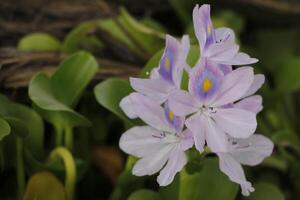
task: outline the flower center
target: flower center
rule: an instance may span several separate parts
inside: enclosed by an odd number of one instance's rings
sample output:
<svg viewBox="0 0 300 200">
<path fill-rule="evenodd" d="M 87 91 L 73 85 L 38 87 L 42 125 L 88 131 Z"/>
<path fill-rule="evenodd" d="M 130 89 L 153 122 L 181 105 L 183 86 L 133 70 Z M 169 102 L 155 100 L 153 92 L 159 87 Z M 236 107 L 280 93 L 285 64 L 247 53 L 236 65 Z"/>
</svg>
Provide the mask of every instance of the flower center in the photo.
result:
<svg viewBox="0 0 300 200">
<path fill-rule="evenodd" d="M 172 120 L 173 122 L 174 116 L 174 115 L 172 111 L 169 111 L 168 116 L 171 122 Z"/>
<path fill-rule="evenodd" d="M 202 84 L 202 89 L 204 92 L 208 92 L 212 87 L 212 83 L 210 79 L 206 78 L 205 79 Z"/>
</svg>

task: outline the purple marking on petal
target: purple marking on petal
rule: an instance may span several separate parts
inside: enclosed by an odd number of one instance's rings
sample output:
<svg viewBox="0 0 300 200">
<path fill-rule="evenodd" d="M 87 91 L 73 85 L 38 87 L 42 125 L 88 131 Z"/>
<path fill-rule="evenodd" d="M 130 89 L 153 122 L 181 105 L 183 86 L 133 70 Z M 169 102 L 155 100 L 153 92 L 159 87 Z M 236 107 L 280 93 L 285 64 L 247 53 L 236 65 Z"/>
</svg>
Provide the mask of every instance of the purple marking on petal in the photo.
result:
<svg viewBox="0 0 300 200">
<path fill-rule="evenodd" d="M 162 57 L 159 64 L 159 67 L 158 71 L 162 79 L 166 80 L 167 81 L 172 84 L 174 84 L 173 75 L 173 71 L 175 67 L 177 55 L 179 51 L 177 44 L 175 39 L 170 37 L 169 38 L 167 37 L 166 41 L 166 45 L 163 56 Z"/>
<path fill-rule="evenodd" d="M 205 47 L 203 48 L 207 49 L 211 44 L 215 43 L 215 31 L 211 20 L 210 13 L 210 5 L 208 8 L 203 11 L 204 16 L 202 17 L 204 17 L 204 21 L 206 34 L 206 38 Z"/>
<path fill-rule="evenodd" d="M 230 65 L 219 64 L 219 67 L 222 71 L 224 75 L 225 75 L 230 72 L 232 71 L 232 66 Z"/>
<path fill-rule="evenodd" d="M 201 101 L 205 101 L 212 98 L 213 97 L 217 94 L 221 86 L 222 81 L 224 76 L 223 72 L 218 68 L 218 66 L 213 64 L 206 61 L 202 61 L 201 63 L 200 61 L 200 66 L 196 66 L 199 68 L 195 70 L 190 79 L 189 88 L 190 92 L 191 92 Z"/>
<path fill-rule="evenodd" d="M 184 117 L 180 117 L 175 115 L 170 109 L 168 103 L 168 102 L 167 100 L 164 104 L 164 110 L 165 116 L 169 124 L 173 127 L 174 127 L 177 132 L 181 132 L 182 127 L 184 122 Z"/>
</svg>

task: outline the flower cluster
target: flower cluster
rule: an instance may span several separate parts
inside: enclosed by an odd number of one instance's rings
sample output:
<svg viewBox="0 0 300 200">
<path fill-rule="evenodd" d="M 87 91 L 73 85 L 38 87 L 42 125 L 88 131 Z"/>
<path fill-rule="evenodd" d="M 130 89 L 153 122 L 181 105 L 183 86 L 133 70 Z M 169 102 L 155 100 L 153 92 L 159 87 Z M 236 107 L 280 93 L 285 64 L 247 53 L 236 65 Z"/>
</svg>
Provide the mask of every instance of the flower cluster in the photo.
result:
<svg viewBox="0 0 300 200">
<path fill-rule="evenodd" d="M 273 143 L 262 135 L 254 134 L 257 125 L 256 114 L 262 110 L 262 97 L 254 94 L 264 83 L 264 76 L 260 74 L 254 75 L 253 68 L 248 66 L 232 70 L 232 65 L 242 65 L 253 64 L 259 60 L 250 57 L 246 54 L 239 52 L 239 47 L 235 42 L 234 32 L 228 28 L 222 28 L 214 29 L 210 16 L 210 5 L 197 6 L 193 9 L 193 19 L 195 34 L 199 42 L 201 55 L 196 65 L 192 68 L 185 62 L 190 48 L 188 36 L 183 36 L 180 42 L 167 34 L 166 39 L 166 46 L 158 67 L 154 68 L 149 79 L 131 78 L 130 82 L 135 91 L 121 101 L 120 106 L 129 118 L 141 118 L 148 125 L 133 127 L 123 134 L 120 140 L 120 146 L 123 151 L 140 158 L 133 167 L 133 174 L 138 176 L 151 175 L 160 171 L 157 181 L 162 186 L 170 184 L 176 175 L 187 163 L 186 151 L 194 145 L 200 153 L 204 151 L 205 145 L 219 157 L 219 164 L 221 171 L 227 175 L 233 182 L 240 184 L 243 195 L 249 195 L 254 189 L 246 179 L 241 165 L 256 165 L 272 153 Z M 185 70 L 189 76 L 188 91 L 181 89 L 182 75 Z"/>
</svg>

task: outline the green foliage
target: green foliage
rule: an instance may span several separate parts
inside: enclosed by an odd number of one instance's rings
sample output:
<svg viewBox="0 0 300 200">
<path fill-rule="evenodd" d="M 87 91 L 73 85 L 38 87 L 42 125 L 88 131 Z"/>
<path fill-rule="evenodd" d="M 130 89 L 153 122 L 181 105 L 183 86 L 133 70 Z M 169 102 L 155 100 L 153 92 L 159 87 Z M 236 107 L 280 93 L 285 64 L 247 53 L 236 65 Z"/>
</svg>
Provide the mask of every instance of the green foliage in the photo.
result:
<svg viewBox="0 0 300 200">
<path fill-rule="evenodd" d="M 128 200 L 142 200 L 140 199 L 147 200 L 161 200 L 161 198 L 159 194 L 159 193 L 149 190 L 145 189 L 140 189 L 142 190 L 139 190 L 135 192 L 129 196 Z"/>
<path fill-rule="evenodd" d="M 61 45 L 60 41 L 56 38 L 46 33 L 32 33 L 28 35 L 27 35 L 20 40 L 17 47 L 19 50 L 28 51 L 58 51 L 61 49 Z"/>
<path fill-rule="evenodd" d="M 260 182 L 253 187 L 255 187 L 255 191 L 249 197 L 245 197 L 242 199 L 249 200 L 283 200 L 285 199 L 284 196 L 280 190 L 274 185 L 270 183 L 266 183 Z"/>
<path fill-rule="evenodd" d="M 0 118 L 0 140 L 1 140 L 10 133 L 11 129 L 9 125 L 6 120 Z"/>
</svg>

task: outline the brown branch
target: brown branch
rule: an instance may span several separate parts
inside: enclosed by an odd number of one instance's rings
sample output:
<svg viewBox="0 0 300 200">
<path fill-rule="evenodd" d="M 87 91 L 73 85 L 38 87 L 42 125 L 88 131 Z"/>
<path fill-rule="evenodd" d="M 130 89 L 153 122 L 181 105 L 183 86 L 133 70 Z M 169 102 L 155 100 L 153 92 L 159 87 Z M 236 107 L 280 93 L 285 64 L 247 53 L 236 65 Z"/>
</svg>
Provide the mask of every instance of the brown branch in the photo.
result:
<svg viewBox="0 0 300 200">
<path fill-rule="evenodd" d="M 0 79 L 1 87 L 8 88 L 12 88 L 27 87 L 30 80 L 35 74 L 41 71 L 51 75 L 55 71 L 56 67 L 67 55 L 61 53 L 49 52 L 42 53 L 40 52 L 22 52 L 15 49 L 5 48 L 0 50 L 0 64 L 1 68 Z M 95 77 L 95 82 L 111 77 L 127 78 L 130 76 L 137 76 L 141 68 L 130 64 L 121 63 L 111 60 L 103 58 L 97 58 L 100 67 Z"/>
</svg>

